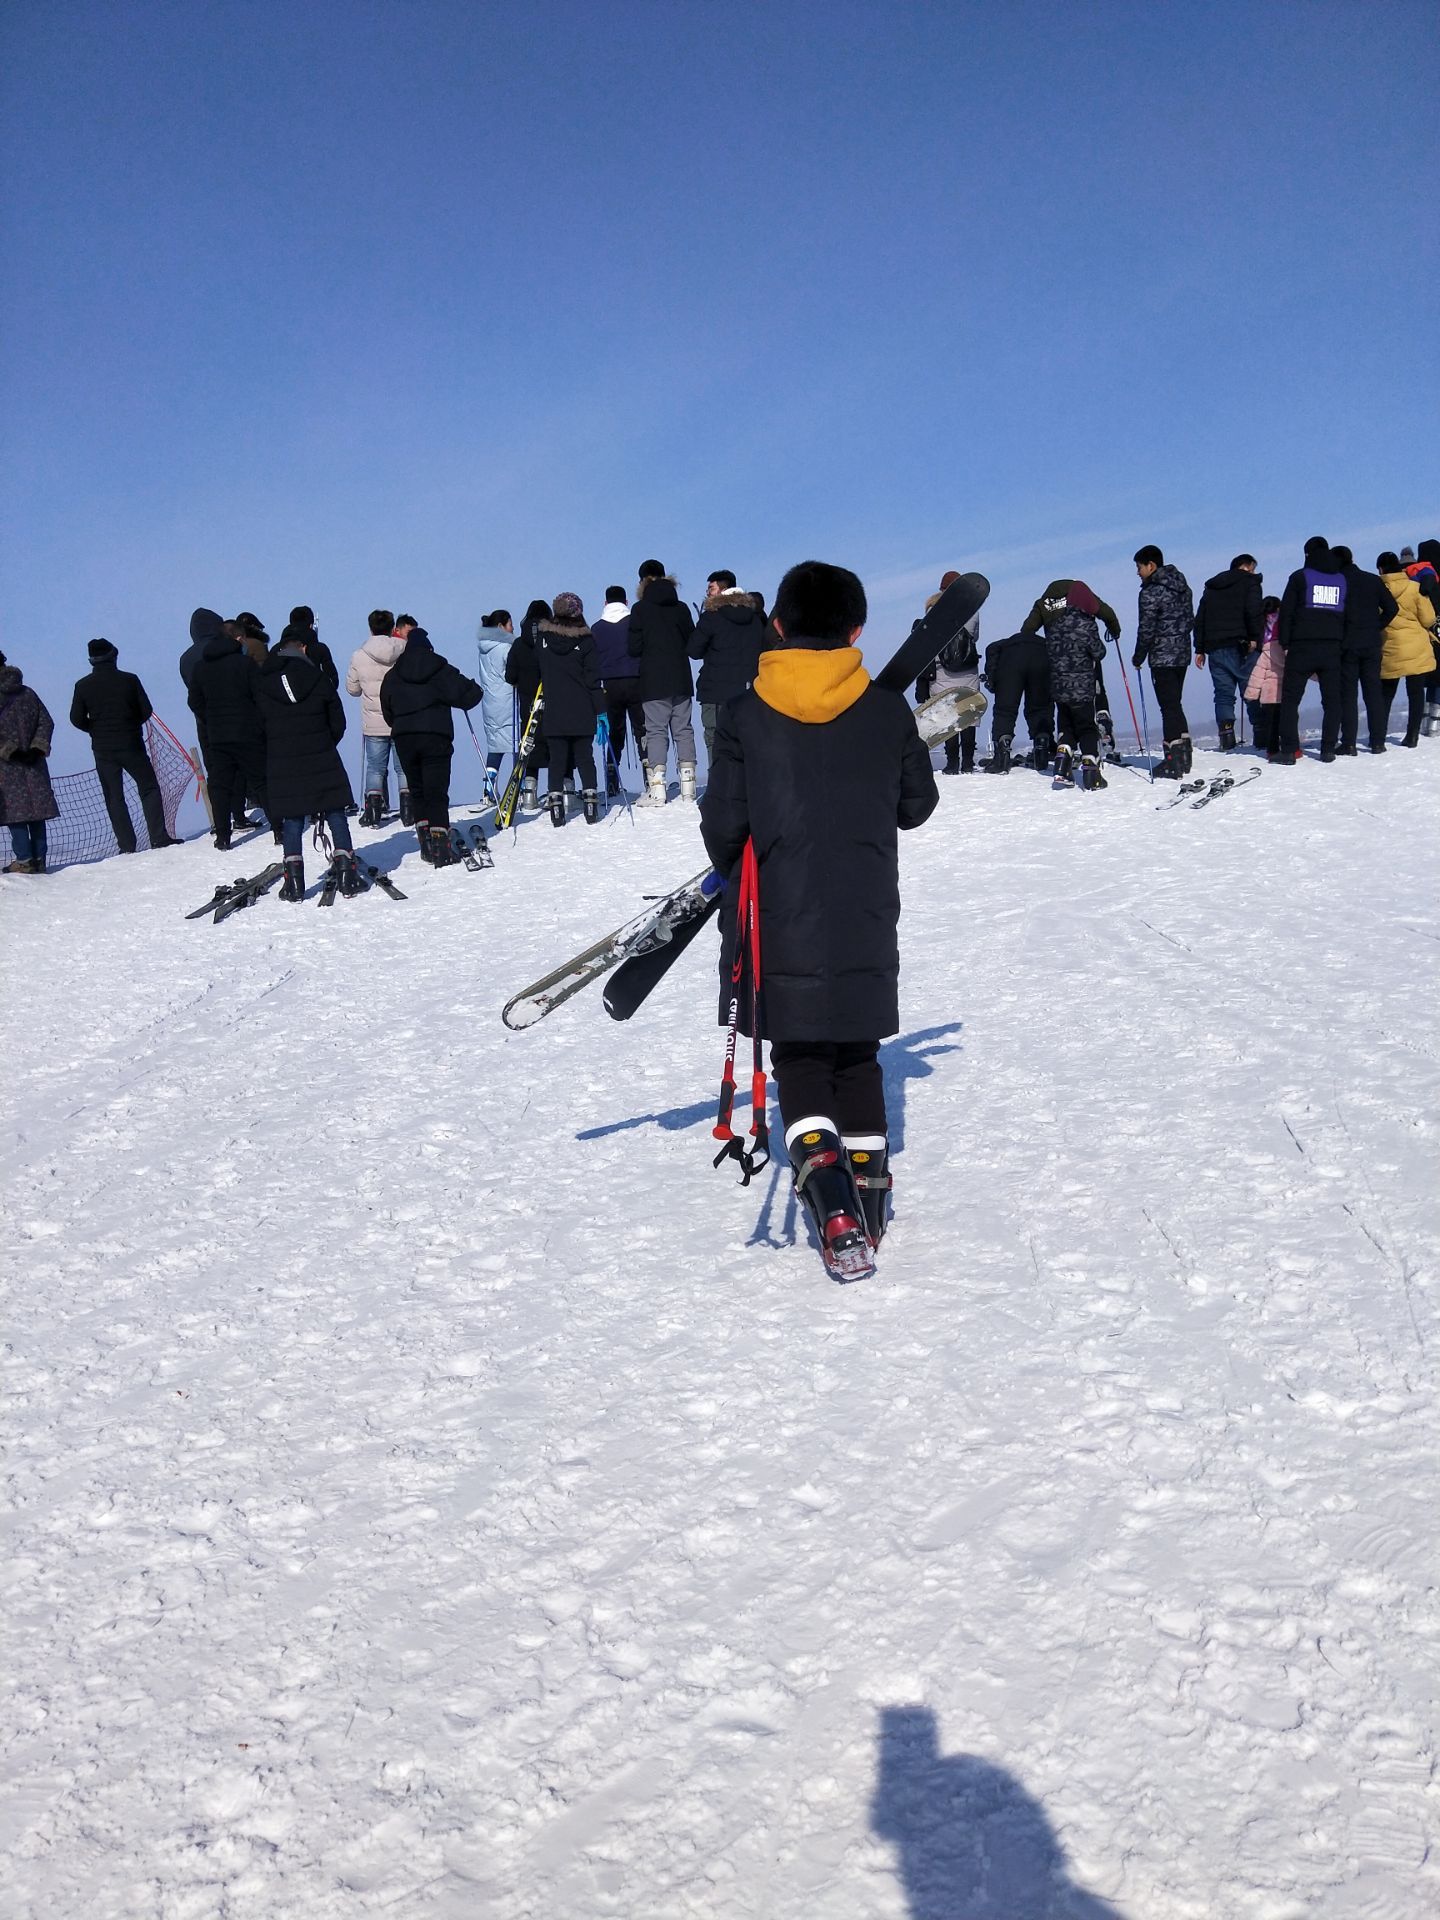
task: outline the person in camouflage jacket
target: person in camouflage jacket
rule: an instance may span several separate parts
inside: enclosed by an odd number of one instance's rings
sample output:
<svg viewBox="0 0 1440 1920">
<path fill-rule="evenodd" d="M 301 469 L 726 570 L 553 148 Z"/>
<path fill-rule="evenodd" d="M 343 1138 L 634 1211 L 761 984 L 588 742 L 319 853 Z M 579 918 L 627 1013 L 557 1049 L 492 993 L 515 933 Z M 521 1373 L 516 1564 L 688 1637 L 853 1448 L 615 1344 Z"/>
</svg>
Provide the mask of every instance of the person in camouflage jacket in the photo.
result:
<svg viewBox="0 0 1440 1920">
<path fill-rule="evenodd" d="M 1133 556 L 1140 581 L 1137 638 L 1132 663 L 1138 672 L 1148 658 L 1162 721 L 1165 754 L 1155 776 L 1179 778 L 1191 770 L 1193 749 L 1181 697 L 1185 674 L 1191 658 L 1191 636 L 1194 624 L 1194 605 L 1191 590 L 1182 572 L 1172 564 L 1166 563 L 1160 547 L 1147 544 Z"/>
<path fill-rule="evenodd" d="M 1089 789 L 1106 785 L 1099 768 L 1099 733 L 1096 720 L 1096 664 L 1104 658 L 1105 648 L 1097 622 L 1102 604 L 1083 581 L 1069 581 L 1063 607 L 1049 609 L 1044 625 L 1052 695 L 1056 705 L 1058 750 L 1056 781 L 1061 784 L 1070 774 L 1077 746 L 1082 757 L 1082 785 Z"/>
</svg>

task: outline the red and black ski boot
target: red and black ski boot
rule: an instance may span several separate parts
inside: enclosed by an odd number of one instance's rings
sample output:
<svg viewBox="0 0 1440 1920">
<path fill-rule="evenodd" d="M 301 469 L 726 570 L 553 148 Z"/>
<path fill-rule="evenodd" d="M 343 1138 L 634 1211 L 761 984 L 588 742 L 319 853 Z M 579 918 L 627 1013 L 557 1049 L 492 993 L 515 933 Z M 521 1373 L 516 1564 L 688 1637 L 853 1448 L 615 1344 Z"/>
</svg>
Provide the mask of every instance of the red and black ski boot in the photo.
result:
<svg viewBox="0 0 1440 1920">
<path fill-rule="evenodd" d="M 794 1188 L 814 1224 L 827 1270 L 836 1280 L 847 1282 L 868 1277 L 875 1271 L 870 1241 L 864 1225 L 864 1207 L 833 1122 L 820 1116 L 796 1122 L 787 1132 L 787 1147 L 795 1177 Z"/>
<path fill-rule="evenodd" d="M 286 856 L 284 863 L 284 877 L 277 896 L 284 902 L 298 902 L 304 899 L 305 881 L 303 856 Z"/>
</svg>

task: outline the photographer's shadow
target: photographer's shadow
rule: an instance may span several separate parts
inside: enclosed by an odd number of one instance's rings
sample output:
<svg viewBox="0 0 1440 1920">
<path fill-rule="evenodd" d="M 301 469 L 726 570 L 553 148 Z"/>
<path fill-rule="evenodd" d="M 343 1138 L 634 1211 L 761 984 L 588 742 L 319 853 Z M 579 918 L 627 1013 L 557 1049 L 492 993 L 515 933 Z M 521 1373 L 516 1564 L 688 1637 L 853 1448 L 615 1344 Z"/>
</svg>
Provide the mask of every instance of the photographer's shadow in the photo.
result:
<svg viewBox="0 0 1440 1920">
<path fill-rule="evenodd" d="M 1043 1808 L 1004 1770 L 971 1754 L 941 1755 L 935 1714 L 928 1708 L 907 1706 L 881 1709 L 877 1785 L 871 1809 L 872 1832 L 895 1847 L 900 1880 L 907 1898 L 909 1920 L 1125 1920 L 1118 1910 L 1071 1881 L 1062 1851 Z"/>
</svg>

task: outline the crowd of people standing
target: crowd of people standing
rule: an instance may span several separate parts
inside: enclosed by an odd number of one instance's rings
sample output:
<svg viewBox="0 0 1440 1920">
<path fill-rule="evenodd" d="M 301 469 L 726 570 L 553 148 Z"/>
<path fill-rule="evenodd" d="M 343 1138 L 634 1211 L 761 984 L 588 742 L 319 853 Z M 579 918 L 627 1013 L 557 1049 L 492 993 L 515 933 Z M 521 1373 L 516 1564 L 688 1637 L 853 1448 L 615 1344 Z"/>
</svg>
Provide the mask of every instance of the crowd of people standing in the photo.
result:
<svg viewBox="0 0 1440 1920">
<path fill-rule="evenodd" d="M 522 811 L 545 807 L 558 828 L 577 810 L 592 825 L 624 788 L 621 767 L 628 745 L 640 766 L 641 807 L 697 800 L 696 702 L 708 759 L 723 709 L 753 684 L 762 654 L 784 647 L 759 592 L 740 588 L 731 570 L 715 569 L 693 614 L 667 568 L 653 558 L 642 563 L 633 593 L 612 584 L 593 623 L 574 591 L 530 602 L 517 628 L 509 609 L 496 608 L 480 622 L 476 678 L 442 656 L 415 617 L 377 608 L 344 673 L 344 691 L 358 701 L 363 744 L 361 824 L 375 828 L 389 817 L 392 761 L 399 820 L 415 829 L 420 856 L 439 867 L 454 861 L 449 796 L 457 714 L 481 713 L 486 801 L 494 803 L 509 755 Z M 1293 765 L 1300 756 L 1299 706 L 1309 683 L 1318 682 L 1322 711 L 1320 761 L 1359 753 L 1361 705 L 1368 751 L 1382 754 L 1400 683 L 1407 693 L 1402 747 L 1440 730 L 1440 540 L 1383 552 L 1367 571 L 1346 547 L 1316 536 L 1279 596 L 1265 596 L 1255 557 L 1243 552 L 1205 583 L 1197 605 L 1184 573 L 1150 543 L 1133 556 L 1140 585 L 1131 666 L 1148 670 L 1161 724 L 1156 778 L 1181 779 L 1192 769 L 1193 743 L 1183 697 L 1188 667 L 1208 669 L 1221 751 L 1234 750 L 1241 711 L 1271 765 Z M 195 609 L 179 669 L 196 722 L 217 849 L 229 850 L 234 830 L 271 824 L 287 865 L 281 898 L 304 895 L 303 833 L 311 822 L 342 892 L 358 887 L 349 819 L 358 810 L 338 747 L 347 730 L 340 671 L 308 605 L 295 606 L 275 646 L 257 616 Z M 1104 658 L 1122 632 L 1120 617 L 1081 579 L 1051 580 L 1017 631 L 981 647 L 978 615 L 929 665 L 915 694 L 988 689 L 992 700 L 991 755 L 977 765 L 973 726 L 945 742 L 942 772 L 1003 774 L 1026 762 L 1091 790 L 1105 786 L 1104 761 L 1118 757 Z M 71 706 L 70 723 L 90 736 L 106 810 L 122 854 L 137 847 L 123 780 L 134 781 L 152 848 L 171 844 L 143 734 L 152 704 L 109 640 L 95 639 Z M 54 721 L 18 669 L 0 654 L 0 821 L 13 836 L 12 874 L 45 872 L 48 822 L 59 813 L 47 767 Z M 1028 757 L 1016 750 L 1022 708 L 1031 743 Z"/>
</svg>

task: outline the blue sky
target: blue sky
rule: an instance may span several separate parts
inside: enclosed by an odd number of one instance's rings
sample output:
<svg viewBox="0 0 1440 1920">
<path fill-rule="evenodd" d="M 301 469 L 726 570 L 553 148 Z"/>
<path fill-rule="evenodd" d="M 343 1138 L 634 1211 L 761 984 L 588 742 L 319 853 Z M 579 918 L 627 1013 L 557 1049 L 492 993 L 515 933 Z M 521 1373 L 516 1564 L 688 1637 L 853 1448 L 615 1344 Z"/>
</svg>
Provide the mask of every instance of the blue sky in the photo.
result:
<svg viewBox="0 0 1440 1920">
<path fill-rule="evenodd" d="M 1440 531 L 1436 451 L 1437 122 L 1420 71 L 1434 53 L 1429 4 L 861 4 L 595 5 L 316 0 L 97 5 L 9 0 L 0 29 L 7 312 L 0 345 L 3 645 L 60 715 L 92 634 L 113 638 L 173 725 L 187 719 L 174 666 L 193 604 L 256 609 L 276 636 L 291 603 L 308 600 L 337 655 L 358 643 L 371 605 L 413 610 L 463 665 L 480 612 L 571 587 L 593 605 L 653 552 L 696 598 L 716 565 L 769 592 L 789 562 L 812 555 L 854 565 L 870 587 L 875 656 L 884 656 L 944 567 L 980 566 L 996 581 L 986 632 L 1010 631 L 1049 577 L 1083 572 L 1134 626 L 1133 548 L 1156 538 L 1195 582 L 1248 547 L 1276 586 L 1314 530 L 1373 551 Z M 55 764 L 85 763 L 73 736 Z"/>
</svg>

